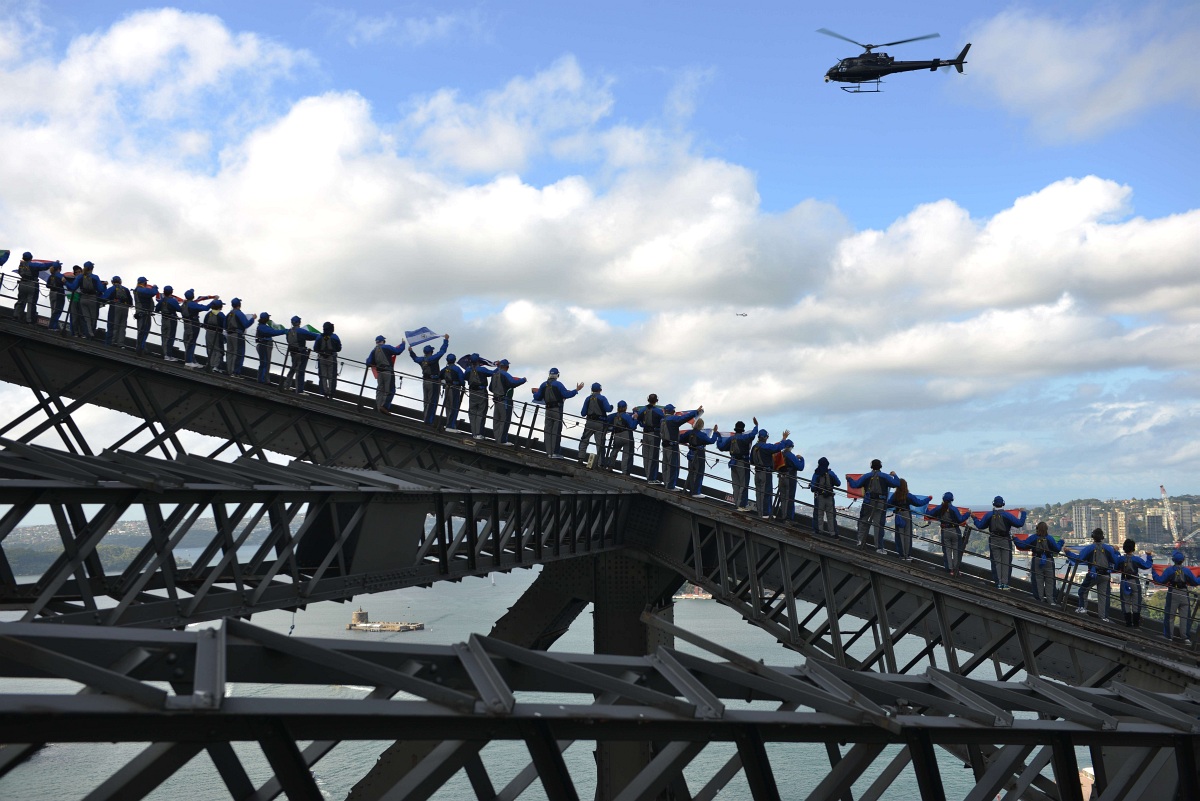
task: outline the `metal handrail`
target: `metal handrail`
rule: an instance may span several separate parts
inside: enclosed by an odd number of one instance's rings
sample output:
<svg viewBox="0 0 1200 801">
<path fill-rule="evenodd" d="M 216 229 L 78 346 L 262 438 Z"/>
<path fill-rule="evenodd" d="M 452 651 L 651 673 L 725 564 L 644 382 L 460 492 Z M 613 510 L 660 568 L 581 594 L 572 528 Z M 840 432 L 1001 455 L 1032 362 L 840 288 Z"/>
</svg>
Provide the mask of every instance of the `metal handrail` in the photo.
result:
<svg viewBox="0 0 1200 801">
<path fill-rule="evenodd" d="M 363 369 L 363 377 L 356 388 L 353 383 L 338 379 L 338 386 L 345 386 L 348 382 L 356 391 L 337 390 L 328 400 L 337 403 L 352 403 L 359 409 L 373 405 L 376 385 L 368 380 L 372 369 L 363 362 L 335 356 L 338 377 L 350 367 Z M 523 440 L 529 444 L 542 443 L 538 429 L 539 417 L 543 417 L 539 403 L 516 400 L 514 395 L 508 435 L 513 440 Z M 724 456 L 709 457 L 706 452 L 705 498 L 719 502 L 732 502 L 732 479 L 722 472 L 727 460 Z M 424 410 L 424 401 L 421 389 L 424 379 L 421 374 L 394 370 L 395 383 L 394 387 L 395 397 L 413 402 L 415 409 Z M 1073 596 L 1077 597 L 1084 580 L 1076 581 L 1077 565 L 1068 561 L 1066 569 L 1060 579 L 1056 574 L 1056 605 L 1063 608 Z M 563 408 L 560 451 L 572 452 L 566 445 L 571 442 L 575 443 L 574 451 L 577 455 L 582 436 L 585 418 L 568 412 Z M 913 527 L 914 551 L 937 552 L 942 548 L 938 537 L 919 534 L 917 530 L 931 527 L 929 523 Z M 841 507 L 835 506 L 835 520 L 848 522 L 847 529 L 857 530 L 857 519 L 851 512 L 855 500 L 850 498 L 847 490 L 839 487 L 834 491 L 847 498 L 851 503 Z M 272 366 L 275 362 L 274 354 L 283 354 L 278 375 L 278 383 L 281 389 L 286 381 L 287 347 L 281 343 L 272 341 Z M 306 391 L 312 394 L 309 379 L 311 375 L 313 382 L 319 388 L 319 377 L 314 369 L 316 359 L 310 357 L 306 362 L 303 378 Z M 158 340 L 158 349 L 161 354 L 161 314 L 151 311 L 152 323 L 146 344 L 152 339 Z M 636 467 L 633 476 L 645 478 L 645 468 L 640 447 L 635 439 L 632 464 Z M 246 329 L 246 343 L 245 364 L 259 365 L 257 349 L 252 347 L 252 334 Z M 811 517 L 814 511 L 813 503 L 796 498 L 796 517 Z M 1014 559 L 1012 570 L 1014 574 L 1027 574 L 1026 582 L 1033 583 L 1032 557 L 1028 568 Z M 960 561 L 967 556 L 986 561 L 990 558 L 986 552 L 963 547 Z M 462 389 L 462 405 L 456 418 L 456 425 L 463 426 L 468 395 L 465 385 Z M 7 292 L 8 274 L 0 273 L 0 298 L 15 299 L 15 295 Z M 446 424 L 445 403 L 439 399 L 439 413 L 435 417 L 434 426 L 442 427 Z M 885 523 L 882 530 L 891 536 L 891 540 L 885 539 L 883 544 L 895 546 L 895 523 Z M 1200 597 L 1192 605 L 1191 617 L 1194 627 L 1200 615 Z M 414 380 L 408 384 L 417 386 L 416 394 L 407 394 L 403 389 L 405 377 Z M 811 491 L 810 481 L 796 475 L 797 492 L 803 487 Z M 1156 609 L 1161 616 L 1164 605 L 1150 604 L 1143 598 L 1143 610 Z M 50 295 L 43 282 L 39 281 L 39 303 Z M 258 370 L 243 366 L 242 378 L 257 376 Z M 60 330 L 66 335 L 66 322 L 69 316 L 69 302 L 64 307 L 63 326 Z M 680 447 L 680 472 L 685 468 L 685 449 Z M 975 565 L 967 573 L 982 577 L 980 569 Z M 776 510 L 781 499 L 777 491 L 771 507 Z M 608 449 L 609 434 L 606 430 L 604 441 L 606 454 Z M 919 549 L 914 546 L 919 542 L 933 547 Z M 973 527 L 969 519 L 963 526 L 970 531 Z M 268 370 L 269 385 L 275 376 Z M 203 343 L 197 341 L 197 352 Z M 1119 610 L 1119 588 L 1116 608 Z M 1144 579 L 1139 578 L 1139 591 Z M 779 482 L 774 480 L 772 484 L 778 488 Z M 685 483 L 681 475 L 680 483 Z M 773 473 L 778 472 L 768 468 Z"/>
</svg>

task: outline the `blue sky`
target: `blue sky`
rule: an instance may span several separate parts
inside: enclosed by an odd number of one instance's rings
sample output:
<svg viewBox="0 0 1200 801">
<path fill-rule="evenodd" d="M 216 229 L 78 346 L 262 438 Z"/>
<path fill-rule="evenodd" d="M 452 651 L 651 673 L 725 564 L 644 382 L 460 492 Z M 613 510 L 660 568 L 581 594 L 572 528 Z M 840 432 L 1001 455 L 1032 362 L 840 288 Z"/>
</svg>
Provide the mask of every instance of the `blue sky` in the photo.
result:
<svg viewBox="0 0 1200 801">
<path fill-rule="evenodd" d="M 428 324 L 477 351 L 506 356 L 535 379 L 553 363 L 571 380 L 603 380 L 611 394 L 637 402 L 650 390 L 689 407 L 703 402 L 718 424 L 757 415 L 774 430 L 790 427 L 801 452 L 853 473 L 875 455 L 908 476 L 917 490 L 986 499 L 997 491 L 1027 501 L 1151 495 L 1162 480 L 1172 492 L 1200 491 L 1200 446 L 1196 445 L 1200 220 L 1195 149 L 1200 80 L 1167 70 L 1200 47 L 1200 8 L 1163 3 L 861 3 L 839 9 L 799 3 L 182 3 L 168 8 L 115 2 L 0 3 L 0 247 L 146 272 L 161 283 L 191 281 L 274 312 L 335 319 L 350 342 Z M 898 59 L 950 58 L 972 41 L 965 74 L 916 72 L 887 78 L 881 94 L 849 96 L 821 77 L 855 46 L 815 33 L 820 26 L 872 43 L 938 32 L 941 38 L 887 48 Z M 369 289 L 346 272 L 369 264 Z"/>
</svg>

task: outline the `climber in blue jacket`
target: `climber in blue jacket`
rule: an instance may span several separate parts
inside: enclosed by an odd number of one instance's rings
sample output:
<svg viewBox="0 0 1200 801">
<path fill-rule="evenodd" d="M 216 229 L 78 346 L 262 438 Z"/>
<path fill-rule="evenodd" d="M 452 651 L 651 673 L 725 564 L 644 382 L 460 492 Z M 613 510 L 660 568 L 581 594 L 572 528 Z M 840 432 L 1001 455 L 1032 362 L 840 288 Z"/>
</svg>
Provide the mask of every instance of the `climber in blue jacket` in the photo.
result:
<svg viewBox="0 0 1200 801">
<path fill-rule="evenodd" d="M 716 444 L 720 438 L 718 428 L 714 424 L 711 434 L 704 430 L 704 422 L 702 418 L 697 418 L 688 432 L 679 434 L 679 443 L 688 447 L 687 457 L 689 466 L 689 472 L 685 486 L 688 493 L 694 497 L 703 497 L 703 482 L 706 470 L 706 446 L 710 444 Z"/>
<path fill-rule="evenodd" d="M 912 514 L 913 510 L 924 511 L 932 500 L 932 496 L 920 495 L 911 492 L 905 479 L 901 478 L 898 487 L 893 491 L 888 499 L 888 508 L 894 512 L 894 546 L 899 558 L 905 561 L 911 561 L 912 542 L 914 525 Z M 882 548 L 882 536 L 877 539 L 878 547 Z"/>
<path fill-rule="evenodd" d="M 960 575 L 961 561 L 966 544 L 966 540 L 960 527 L 968 520 L 969 514 L 961 511 L 953 504 L 954 496 L 952 492 L 945 492 L 942 497 L 942 502 L 939 506 L 927 510 L 926 516 L 939 522 L 940 536 L 943 553 L 944 568 L 952 575 Z"/>
<path fill-rule="evenodd" d="M 730 459 L 728 463 L 733 487 L 733 502 L 738 511 L 746 512 L 752 510 L 749 504 L 750 464 L 749 457 L 755 438 L 758 433 L 758 423 L 756 418 L 752 418 L 755 427 L 746 433 L 744 421 L 736 421 L 733 433 L 719 438 L 717 442 L 718 450 L 730 453 Z"/>
<path fill-rule="evenodd" d="M 783 465 L 776 471 L 779 477 L 779 487 L 778 492 L 779 502 L 777 513 L 786 521 L 795 521 L 795 498 L 798 472 L 803 470 L 805 465 L 803 457 L 793 453 L 794 444 L 792 440 L 784 438 L 779 444 L 779 450 L 783 458 Z"/>
<path fill-rule="evenodd" d="M 1119 568 L 1121 572 L 1121 580 L 1119 589 L 1122 611 L 1126 627 L 1140 628 L 1140 619 L 1142 607 L 1143 593 L 1141 580 L 1138 574 L 1140 570 L 1153 571 L 1152 552 L 1146 550 L 1143 556 L 1139 556 L 1134 553 L 1137 543 L 1131 539 L 1126 539 L 1122 545 L 1122 556 Z"/>
<path fill-rule="evenodd" d="M 637 416 L 627 411 L 627 402 L 621 399 L 617 405 L 617 410 L 606 417 L 606 426 L 611 432 L 611 440 L 609 445 L 605 462 L 606 469 L 618 469 L 618 455 L 621 454 L 619 468 L 626 475 L 630 474 L 634 448 L 633 432 L 640 423 Z"/>
<path fill-rule="evenodd" d="M 974 522 L 976 529 L 989 532 L 989 546 L 992 577 L 997 589 L 1008 590 L 1011 577 L 1013 550 L 1011 528 L 1023 528 L 1026 521 L 1026 512 L 1022 509 L 1019 515 L 1003 508 L 1005 504 L 1003 497 L 997 495 L 993 501 L 993 508 Z"/>
<path fill-rule="evenodd" d="M 195 358 L 195 350 L 197 345 L 200 328 L 200 314 L 209 311 L 219 298 L 214 296 L 209 303 L 202 303 L 195 299 L 194 289 L 189 289 L 185 291 L 182 313 L 184 324 L 184 335 L 185 367 L 195 369 L 200 367 Z"/>
<path fill-rule="evenodd" d="M 564 401 L 576 396 L 583 387 L 583 382 L 578 382 L 574 390 L 569 389 L 558 380 L 560 374 L 557 368 L 550 368 L 547 380 L 533 391 L 533 402 L 545 404 L 544 427 L 544 436 L 546 452 L 551 459 L 566 458 L 558 453 L 561 436 Z"/>
<path fill-rule="evenodd" d="M 167 361 L 178 361 L 173 355 L 179 320 L 182 310 L 182 305 L 173 294 L 173 286 L 164 286 L 162 295 L 154 309 L 160 314 L 161 346 L 163 359 Z"/>
<path fill-rule="evenodd" d="M 841 481 L 837 474 L 829 468 L 829 460 L 823 456 L 818 459 L 818 465 L 811 477 L 809 485 L 814 497 L 814 516 L 813 528 L 814 532 L 834 537 L 838 537 L 834 494 L 834 487 L 841 487 Z"/>
<path fill-rule="evenodd" d="M 382 414 L 391 414 L 390 404 L 395 395 L 394 376 L 394 361 L 395 357 L 404 353 L 405 345 L 403 339 L 399 347 L 388 345 L 384 336 L 380 335 L 375 338 L 375 346 L 364 361 L 368 368 L 375 368 L 377 381 L 376 392 L 376 409 Z"/>
<path fill-rule="evenodd" d="M 1032 535 L 1018 533 L 1013 535 L 1013 543 L 1018 549 L 1031 551 L 1031 562 L 1030 566 L 1032 595 L 1035 601 L 1050 604 L 1055 604 L 1055 554 L 1062 553 L 1063 539 L 1049 535 L 1048 525 L 1043 521 L 1038 523 Z"/>
<path fill-rule="evenodd" d="M 849 479 L 849 487 L 856 489 L 864 489 L 858 524 L 858 547 L 862 548 L 868 541 L 873 527 L 875 531 L 875 540 L 881 544 L 876 550 L 882 550 L 883 529 L 887 511 L 888 487 L 895 488 L 899 486 L 899 480 L 894 471 L 883 474 L 881 460 L 875 458 L 871 463 L 871 470 L 854 479 Z"/>
<path fill-rule="evenodd" d="M 645 473 L 645 478 L 648 484 L 663 484 L 659 469 L 661 434 L 661 423 L 664 413 L 662 408 L 658 406 L 658 396 L 652 393 L 648 396 L 646 405 L 635 410 L 642 430 L 641 445 L 643 466 Z"/>
<path fill-rule="evenodd" d="M 680 468 L 679 447 L 680 428 L 683 424 L 702 414 L 704 410 L 702 406 L 695 410 L 677 412 L 673 404 L 667 404 L 663 409 L 663 415 L 660 425 L 660 436 L 662 440 L 662 461 L 666 490 L 676 490 Z"/>
<path fill-rule="evenodd" d="M 1160 571 L 1152 569 L 1152 577 L 1155 582 L 1167 587 L 1164 609 L 1163 635 L 1165 639 L 1172 640 L 1173 636 L 1174 619 L 1178 614 L 1180 633 L 1185 645 L 1191 645 L 1191 606 L 1188 588 L 1200 585 L 1200 582 L 1190 568 L 1184 565 L 1185 555 L 1177 549 L 1172 556 L 1173 564 Z"/>
<path fill-rule="evenodd" d="M 578 454 L 580 463 L 586 463 L 589 442 L 594 442 L 596 447 L 596 462 L 602 467 L 605 456 L 605 443 L 608 417 L 612 411 L 612 406 L 602 393 L 602 385 L 597 382 L 592 384 L 590 395 L 584 400 L 580 414 L 585 420 L 583 433 L 581 437 Z"/>
<path fill-rule="evenodd" d="M 508 438 L 508 430 L 511 422 L 514 390 L 527 382 L 527 378 L 513 376 L 510 372 L 510 361 L 502 358 L 497 363 L 489 381 L 489 391 L 492 397 L 493 417 L 493 436 L 496 443 L 502 445 L 515 445 Z"/>
<path fill-rule="evenodd" d="M 269 373 L 272 361 L 272 344 L 271 339 L 287 333 L 287 328 L 276 328 L 271 322 L 269 312 L 260 312 L 258 319 L 258 323 L 255 329 L 255 340 L 259 366 L 257 377 L 258 383 L 267 384 L 269 380 Z"/>
<path fill-rule="evenodd" d="M 488 409 L 488 382 L 495 371 L 487 367 L 478 353 L 472 353 L 462 361 L 464 369 L 468 395 L 468 415 L 472 439 L 482 440 Z"/>
<path fill-rule="evenodd" d="M 423 402 L 424 406 L 424 423 L 428 425 L 434 425 L 440 396 L 441 380 L 441 370 L 439 361 L 448 349 L 449 334 L 445 334 L 440 348 L 435 352 L 433 345 L 425 345 L 421 356 L 416 355 L 414 348 L 410 347 L 409 352 L 411 358 L 420 368 L 422 372 Z"/>
<path fill-rule="evenodd" d="M 1066 549 L 1066 556 L 1071 562 L 1087 565 L 1088 571 L 1079 588 L 1079 603 L 1076 613 L 1087 614 L 1087 598 L 1090 586 L 1096 584 L 1098 610 L 1101 621 L 1108 622 L 1107 612 L 1110 598 L 1110 574 L 1118 568 L 1121 556 L 1112 545 L 1104 541 L 1104 531 L 1096 527 L 1092 533 L 1093 542 L 1077 552 Z"/>
<path fill-rule="evenodd" d="M 230 376 L 241 378 L 245 355 L 245 333 L 254 323 L 254 317 L 243 312 L 241 308 L 241 299 L 235 297 L 230 301 L 231 309 L 225 316 L 225 323 L 227 336 L 226 357 L 226 370 Z"/>
<path fill-rule="evenodd" d="M 465 372 L 457 363 L 457 358 L 455 354 L 448 354 L 446 366 L 442 368 L 441 378 L 444 389 L 443 407 L 446 421 L 445 430 L 450 433 L 467 433 L 459 431 L 457 425 L 465 382 Z M 464 356 L 464 361 L 469 360 L 469 356 Z"/>
<path fill-rule="evenodd" d="M 750 461 L 754 469 L 756 497 L 756 503 L 760 517 L 766 519 L 771 516 L 774 493 L 774 469 L 773 462 L 775 453 L 782 449 L 782 441 L 786 440 L 791 431 L 785 430 L 779 443 L 768 443 L 769 432 L 762 428 L 758 432 L 758 439 L 752 448 L 750 455 Z"/>
<path fill-rule="evenodd" d="M 136 348 L 135 352 L 139 355 L 145 355 L 146 344 L 151 326 L 154 308 L 158 298 L 159 292 L 157 285 L 149 284 L 147 277 L 142 276 L 137 279 L 133 294 L 136 328 Z"/>
</svg>

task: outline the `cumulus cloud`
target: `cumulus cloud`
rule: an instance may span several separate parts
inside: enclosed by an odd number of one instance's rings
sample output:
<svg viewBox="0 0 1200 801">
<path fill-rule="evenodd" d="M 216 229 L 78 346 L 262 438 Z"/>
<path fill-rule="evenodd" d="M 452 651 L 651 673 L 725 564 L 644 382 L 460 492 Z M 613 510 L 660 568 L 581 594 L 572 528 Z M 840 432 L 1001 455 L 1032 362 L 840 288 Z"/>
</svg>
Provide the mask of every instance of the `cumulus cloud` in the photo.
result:
<svg viewBox="0 0 1200 801">
<path fill-rule="evenodd" d="M 473 98 L 448 87 L 415 99 L 393 120 L 353 91 L 311 92 L 276 108 L 271 83 L 302 79 L 312 57 L 202 15 L 167 10 L 137 14 L 71 43 L 60 58 L 0 63 L 0 111 L 0 185 L 23 188 L 0 196 L 2 246 L 151 279 L 244 298 L 247 309 L 336 321 L 349 353 L 366 352 L 374 335 L 425 325 L 452 333 L 452 349 L 512 359 L 515 372 L 537 378 L 552 364 L 571 382 L 601 380 L 611 397 L 639 402 L 650 390 L 685 407 L 705 403 L 710 423 L 758 417 L 775 432 L 786 426 L 810 458 L 825 452 L 845 471 L 877 455 L 936 481 L 973 482 L 986 499 L 990 480 L 1043 499 L 1082 476 L 1115 486 L 1151 457 L 1194 472 L 1200 451 L 1160 443 L 1185 441 L 1200 399 L 1200 209 L 1149 219 L 1137 216 L 1133 188 L 1098 176 L 1064 177 L 981 219 L 951 198 L 917 206 L 883 229 L 854 231 L 835 205 L 808 199 L 776 213 L 763 210 L 752 170 L 696 148 L 684 124 L 698 79 L 664 99 L 664 122 L 609 119 L 620 87 L 569 56 Z M 536 185 L 522 174 L 535 161 L 556 177 Z M 0 25 L 0 54 L 20 24 Z"/>
<path fill-rule="evenodd" d="M 1048 141 L 1069 141 L 1089 138 L 1127 123 L 1134 116 L 1160 106 L 1200 104 L 1200 75 L 1176 65 L 1200 48 L 1200 11 L 1192 4 L 1153 4 L 1091 10 L 1080 20 L 1017 7 L 1005 11 L 981 24 L 971 36 L 976 45 L 971 54 L 972 72 L 994 98 L 1011 111 L 1030 119 L 1034 132 Z"/>
<path fill-rule="evenodd" d="M 612 105 L 611 80 L 589 78 L 574 58 L 567 56 L 530 78 L 514 78 L 500 90 L 488 93 L 477 102 L 462 101 L 455 90 L 441 90 L 418 102 L 405 121 L 405 128 L 411 132 L 415 149 L 425 154 L 435 165 L 452 167 L 470 173 L 493 173 L 506 170 L 519 170 L 544 147 L 553 147 L 555 138 L 565 133 L 573 134 L 584 131 L 607 115 Z"/>
</svg>

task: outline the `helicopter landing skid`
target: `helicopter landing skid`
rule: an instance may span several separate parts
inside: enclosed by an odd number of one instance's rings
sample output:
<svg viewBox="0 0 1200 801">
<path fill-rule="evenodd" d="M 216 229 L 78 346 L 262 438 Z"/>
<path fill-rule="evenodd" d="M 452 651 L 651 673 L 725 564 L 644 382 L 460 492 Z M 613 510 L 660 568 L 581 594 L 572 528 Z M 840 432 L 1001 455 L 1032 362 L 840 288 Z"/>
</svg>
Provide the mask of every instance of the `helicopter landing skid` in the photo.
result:
<svg viewBox="0 0 1200 801">
<path fill-rule="evenodd" d="M 843 91 L 849 93 L 881 93 L 880 85 L 882 81 L 877 80 L 875 81 L 866 81 L 854 84 L 853 86 L 838 86 Z"/>
</svg>

